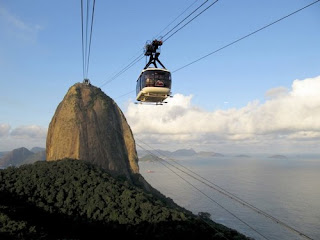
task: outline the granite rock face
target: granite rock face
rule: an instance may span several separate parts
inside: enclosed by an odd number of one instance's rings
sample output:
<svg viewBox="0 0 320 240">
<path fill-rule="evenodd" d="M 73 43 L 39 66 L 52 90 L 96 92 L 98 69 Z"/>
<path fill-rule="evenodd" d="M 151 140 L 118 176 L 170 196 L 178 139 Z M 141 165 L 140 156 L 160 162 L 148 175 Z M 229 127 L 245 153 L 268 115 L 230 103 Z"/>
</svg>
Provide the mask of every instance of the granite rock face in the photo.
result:
<svg viewBox="0 0 320 240">
<path fill-rule="evenodd" d="M 132 132 L 122 112 L 115 102 L 98 88 L 94 86 L 78 83 L 70 88 L 62 101 L 57 108 L 49 126 L 46 144 L 46 161 L 53 161 L 65 158 L 79 159 L 89 161 L 107 170 L 114 176 L 124 176 L 130 180 L 132 175 L 139 172 L 138 159 L 135 143 Z"/>
</svg>

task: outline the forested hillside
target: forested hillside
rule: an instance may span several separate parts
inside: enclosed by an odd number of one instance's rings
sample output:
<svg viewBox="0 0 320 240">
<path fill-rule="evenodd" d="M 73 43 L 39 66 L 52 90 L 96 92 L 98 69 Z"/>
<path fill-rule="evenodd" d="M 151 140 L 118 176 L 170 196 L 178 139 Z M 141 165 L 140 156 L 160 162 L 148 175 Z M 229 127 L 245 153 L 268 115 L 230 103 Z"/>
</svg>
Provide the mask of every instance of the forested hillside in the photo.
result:
<svg viewBox="0 0 320 240">
<path fill-rule="evenodd" d="M 104 170 L 87 162 L 78 160 L 65 159 L 60 161 L 48 162 L 37 162 L 33 164 L 25 165 L 18 168 L 12 167 L 0 171 L 0 239 L 9 239 L 95 239 L 102 235 L 108 237 L 114 236 L 121 237 L 130 237 L 130 239 L 178 239 L 182 238 L 195 239 L 247 239 L 235 231 L 213 222 L 207 218 L 203 219 L 183 209 L 169 207 L 163 199 L 158 199 L 138 187 L 131 185 L 127 181 L 113 178 Z"/>
</svg>

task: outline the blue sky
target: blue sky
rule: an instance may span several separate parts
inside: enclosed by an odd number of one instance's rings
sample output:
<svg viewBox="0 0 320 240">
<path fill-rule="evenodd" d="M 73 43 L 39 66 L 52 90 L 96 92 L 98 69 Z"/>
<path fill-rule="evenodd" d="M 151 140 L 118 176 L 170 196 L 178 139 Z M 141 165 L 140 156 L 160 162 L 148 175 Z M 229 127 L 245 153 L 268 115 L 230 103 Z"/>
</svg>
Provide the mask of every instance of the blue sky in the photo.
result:
<svg viewBox="0 0 320 240">
<path fill-rule="evenodd" d="M 254 35 L 173 74 L 172 92 L 177 95 L 167 105 L 159 108 L 134 105 L 135 92 L 122 97 L 122 95 L 135 90 L 136 80 L 145 64 L 144 58 L 119 77 L 102 87 L 103 91 L 115 100 L 124 112 L 135 135 L 159 148 L 167 148 L 169 142 L 176 147 L 194 147 L 200 150 L 226 151 L 232 147 L 234 151 L 245 152 L 253 148 L 257 151 L 267 151 L 274 148 L 275 142 L 279 152 L 289 152 L 293 150 L 304 152 L 319 152 L 318 142 L 320 138 L 318 122 L 320 101 L 313 95 L 311 102 L 305 103 L 306 97 L 297 98 L 304 89 L 313 90 L 318 87 L 320 72 L 320 30 L 320 2 Z M 23 145 L 28 147 L 45 145 L 46 131 L 57 106 L 73 83 L 82 82 L 81 26 L 80 1 L 39 1 L 6 1 L 0 0 L 0 69 L 1 75 L 0 114 L 0 151 L 9 150 Z M 158 36 L 165 27 L 190 5 L 195 3 L 193 9 L 204 1 L 185 0 L 171 1 L 102 1 L 96 0 L 95 14 L 89 70 L 89 77 L 92 84 L 99 87 L 142 53 L 145 42 Z M 220 0 L 209 9 L 162 45 L 160 58 L 168 70 L 173 71 L 312 2 L 308 0 L 230 1 Z M 179 128 L 177 123 L 200 120 L 195 118 L 207 118 L 207 122 L 220 121 L 220 115 L 230 116 L 223 120 L 224 124 L 210 128 L 204 134 L 202 125 L 195 126 L 192 133 Z M 279 127 L 256 129 L 260 125 L 268 125 L 263 118 L 281 110 L 269 108 L 283 104 L 283 114 L 290 109 L 297 112 L 291 116 L 293 124 L 288 121 L 283 124 L 284 115 L 270 117 L 270 124 L 278 123 Z M 155 125 L 146 130 L 141 130 L 138 123 L 144 122 L 147 115 Z M 237 121 L 237 117 L 245 119 L 242 113 L 247 111 L 251 118 L 245 123 L 238 122 L 237 129 L 233 126 Z M 166 133 L 155 130 L 158 125 L 171 131 Z M 180 19 L 164 31 L 168 32 Z M 300 106 L 292 109 L 285 104 Z M 162 119 L 156 116 L 160 108 Z M 307 106 L 310 111 L 306 112 L 303 106 Z M 299 125 L 302 121 L 307 123 L 303 126 Z M 172 118 L 169 122 L 164 120 Z"/>
</svg>

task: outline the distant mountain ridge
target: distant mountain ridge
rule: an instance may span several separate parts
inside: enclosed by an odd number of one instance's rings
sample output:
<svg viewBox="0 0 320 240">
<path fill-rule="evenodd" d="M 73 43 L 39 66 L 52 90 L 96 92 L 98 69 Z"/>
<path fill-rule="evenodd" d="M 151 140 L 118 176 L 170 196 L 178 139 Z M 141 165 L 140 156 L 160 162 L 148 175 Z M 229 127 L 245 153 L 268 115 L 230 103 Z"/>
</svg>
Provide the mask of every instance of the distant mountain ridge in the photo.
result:
<svg viewBox="0 0 320 240">
<path fill-rule="evenodd" d="M 33 163 L 37 161 L 45 160 L 45 148 L 35 147 L 30 150 L 24 147 L 23 147 L 12 150 L 6 153 L 2 156 L 0 158 L 0 166 L 1 168 L 5 168 L 11 166 L 19 166 L 23 164 L 28 164 Z"/>
<path fill-rule="evenodd" d="M 141 161 L 154 160 L 153 158 L 170 157 L 224 157 L 224 155 L 220 153 L 212 152 L 207 152 L 203 151 L 197 152 L 194 149 L 190 148 L 191 149 L 180 149 L 173 151 L 158 150 L 144 151 L 138 151 L 139 160 Z"/>
<path fill-rule="evenodd" d="M 288 158 L 284 155 L 276 154 L 278 155 L 273 155 L 268 158 L 279 159 L 286 159 Z"/>
<path fill-rule="evenodd" d="M 242 154 L 238 154 L 240 155 L 236 155 L 235 157 L 242 158 L 249 158 L 250 156 L 251 155 Z"/>
<path fill-rule="evenodd" d="M 191 148 L 192 149 L 179 149 L 171 153 L 172 156 L 193 156 L 197 154 L 197 152 Z"/>
<path fill-rule="evenodd" d="M 45 151 L 46 149 L 42 147 L 34 147 L 29 150 L 32 152 L 37 153 Z"/>
</svg>

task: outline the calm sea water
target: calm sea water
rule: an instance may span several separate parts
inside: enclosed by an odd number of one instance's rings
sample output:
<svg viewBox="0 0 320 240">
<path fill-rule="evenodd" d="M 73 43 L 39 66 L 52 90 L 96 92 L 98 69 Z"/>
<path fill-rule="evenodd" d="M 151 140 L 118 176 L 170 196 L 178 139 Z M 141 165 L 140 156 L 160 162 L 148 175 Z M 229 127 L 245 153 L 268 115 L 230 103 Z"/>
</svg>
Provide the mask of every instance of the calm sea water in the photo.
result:
<svg viewBox="0 0 320 240">
<path fill-rule="evenodd" d="M 249 157 L 245 158 L 229 157 L 219 157 L 221 158 L 174 159 L 180 164 L 258 208 L 314 239 L 320 240 L 320 158 L 304 157 L 289 157 L 285 159 L 275 159 L 263 157 Z M 139 162 L 140 172 L 151 185 L 168 197 L 172 198 L 176 203 L 196 214 L 200 212 L 207 212 L 211 214 L 211 218 L 215 221 L 237 230 L 247 236 L 257 239 L 265 239 L 245 224 L 232 215 L 235 215 L 268 239 L 277 240 L 286 240 L 305 239 L 297 234 L 225 196 L 169 165 L 164 166 L 157 162 Z M 180 165 L 174 165 L 182 169 Z"/>
</svg>

